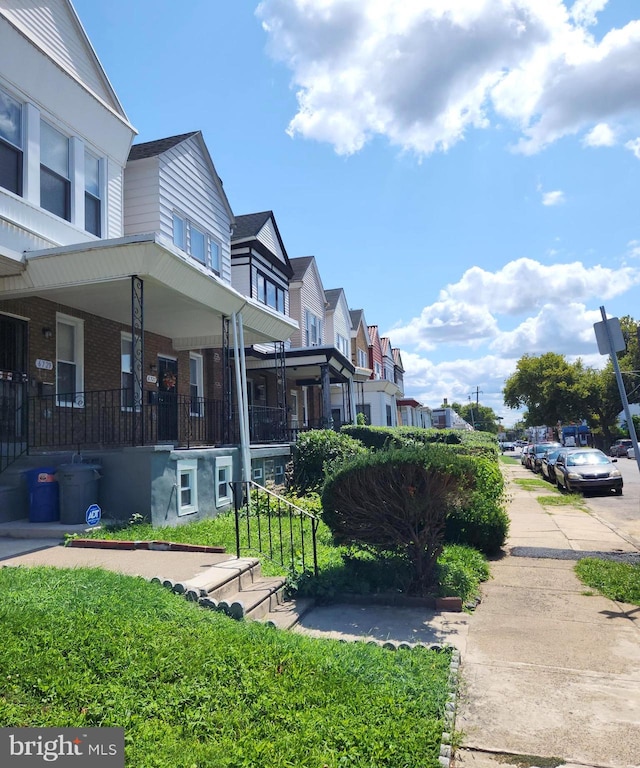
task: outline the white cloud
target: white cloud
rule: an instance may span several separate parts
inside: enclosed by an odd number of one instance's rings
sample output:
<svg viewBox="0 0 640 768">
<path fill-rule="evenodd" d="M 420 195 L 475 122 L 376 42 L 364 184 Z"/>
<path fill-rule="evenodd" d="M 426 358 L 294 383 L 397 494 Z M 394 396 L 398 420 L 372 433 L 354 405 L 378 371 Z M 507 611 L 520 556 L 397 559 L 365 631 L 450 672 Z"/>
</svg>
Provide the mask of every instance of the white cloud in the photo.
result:
<svg viewBox="0 0 640 768">
<path fill-rule="evenodd" d="M 578 356 L 585 354 L 593 354 L 597 348 L 592 325 L 602 319 L 599 311 L 586 309 L 585 305 L 565 300 L 559 303 L 545 304 L 536 315 L 528 318 L 512 331 L 503 332 L 489 345 L 492 351 L 508 358 L 514 357 L 518 358 L 525 354 L 542 354 L 551 350 L 559 354 Z"/>
<path fill-rule="evenodd" d="M 270 53 L 289 67 L 298 99 L 298 111 L 289 124 L 288 133 L 331 143 L 339 154 L 355 153 L 376 135 L 385 136 L 392 144 L 420 155 L 447 149 L 463 138 L 468 129 L 489 127 L 494 116 L 510 119 L 524 134 L 519 149 L 533 153 L 554 140 L 615 118 L 634 116 L 640 97 L 640 22 L 633 21 L 620 30 L 612 30 L 597 43 L 588 31 L 607 0 L 577 0 L 569 12 L 562 0 L 460 0 L 447 4 L 432 0 L 263 0 L 256 11 L 268 35 Z"/>
<path fill-rule="evenodd" d="M 564 203 L 565 199 L 564 192 L 560 190 L 554 190 L 556 191 L 544 192 L 542 198 L 542 202 L 544 206 L 555 206 Z"/>
<path fill-rule="evenodd" d="M 628 266 L 612 269 L 600 266 L 587 267 L 580 262 L 548 265 L 525 258 L 510 262 L 494 273 L 475 266 L 466 271 L 458 282 L 441 290 L 438 299 L 405 325 L 393 328 L 383 334 L 392 337 L 394 345 L 425 351 L 434 350 L 439 345 L 461 345 L 479 348 L 483 343 L 490 343 L 491 349 L 505 357 L 518 357 L 526 351 L 537 352 L 552 350 L 562 353 L 586 354 L 594 342 L 588 331 L 596 320 L 585 307 L 587 301 L 611 299 L 640 284 L 640 269 Z M 502 331 L 497 320 L 500 316 L 525 318 L 515 330 Z M 553 329 L 559 323 L 561 328 Z"/>
<path fill-rule="evenodd" d="M 616 132 L 606 123 L 599 123 L 584 137 L 583 144 L 586 146 L 592 147 L 613 146 L 616 142 Z"/>
<path fill-rule="evenodd" d="M 625 148 L 633 152 L 633 153 L 637 159 L 640 159 L 640 137 L 629 141 L 625 144 Z"/>
</svg>

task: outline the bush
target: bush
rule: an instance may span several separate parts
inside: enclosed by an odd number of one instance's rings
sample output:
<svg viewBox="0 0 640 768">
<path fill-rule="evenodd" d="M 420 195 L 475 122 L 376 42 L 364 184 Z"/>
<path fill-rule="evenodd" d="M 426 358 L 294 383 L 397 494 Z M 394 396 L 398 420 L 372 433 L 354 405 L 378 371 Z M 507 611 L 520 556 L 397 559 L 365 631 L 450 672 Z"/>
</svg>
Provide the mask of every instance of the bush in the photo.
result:
<svg viewBox="0 0 640 768">
<path fill-rule="evenodd" d="M 509 528 L 509 518 L 504 507 L 504 480 L 496 461 L 482 457 L 469 457 L 475 467 L 475 487 L 466 502 L 449 515 L 446 522 L 445 539 L 446 543 L 462 544 L 475 548 L 488 555 L 495 555 L 505 543 Z"/>
<path fill-rule="evenodd" d="M 478 595 L 480 583 L 487 580 L 490 574 L 486 560 L 480 552 L 470 547 L 455 545 L 450 545 L 445 547 L 438 561 L 438 577 L 439 589 L 441 596 L 460 596 L 464 602 Z"/>
<path fill-rule="evenodd" d="M 324 482 L 326 473 L 334 467 L 339 466 L 353 457 L 366 452 L 362 444 L 348 435 L 330 430 L 313 430 L 299 434 L 293 453 L 292 485 L 300 492 L 315 491 L 319 489 Z"/>
<path fill-rule="evenodd" d="M 448 430 L 402 426 L 396 427 L 364 426 L 358 422 L 358 426 L 346 425 L 341 428 L 341 432 L 358 440 L 365 446 L 373 450 L 381 450 L 394 447 L 409 447 L 422 444 L 443 443 L 452 445 L 459 444 L 463 438 L 459 430 Z"/>
<path fill-rule="evenodd" d="M 426 594 L 434 582 L 436 560 L 442 550 L 446 518 L 462 504 L 464 492 L 473 484 L 473 464 L 468 458 L 459 456 L 443 446 L 424 446 L 412 449 L 390 449 L 358 457 L 327 480 L 322 493 L 323 518 L 338 544 L 355 544 L 383 551 L 405 555 L 411 564 L 413 577 L 410 592 Z"/>
</svg>

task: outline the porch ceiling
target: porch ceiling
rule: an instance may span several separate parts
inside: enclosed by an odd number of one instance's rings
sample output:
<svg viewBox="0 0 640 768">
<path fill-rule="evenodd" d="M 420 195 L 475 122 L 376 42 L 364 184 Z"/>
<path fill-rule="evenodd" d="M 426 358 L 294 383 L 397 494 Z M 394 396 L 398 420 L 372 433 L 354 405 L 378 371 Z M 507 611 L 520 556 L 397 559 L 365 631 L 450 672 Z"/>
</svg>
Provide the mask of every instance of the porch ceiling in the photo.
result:
<svg viewBox="0 0 640 768">
<path fill-rule="evenodd" d="M 296 322 L 251 299 L 245 297 L 204 268 L 182 255 L 157 234 L 151 234 L 27 253 L 26 268 L 22 274 L 0 277 L 0 295 L 4 298 L 37 296 L 126 325 L 131 325 L 131 277 L 136 274 L 143 282 L 144 301 L 143 310 L 144 330 L 171 338 L 175 349 L 187 349 L 222 346 L 222 317 L 241 311 L 244 325 L 245 344 L 286 340 L 297 327 Z"/>
</svg>

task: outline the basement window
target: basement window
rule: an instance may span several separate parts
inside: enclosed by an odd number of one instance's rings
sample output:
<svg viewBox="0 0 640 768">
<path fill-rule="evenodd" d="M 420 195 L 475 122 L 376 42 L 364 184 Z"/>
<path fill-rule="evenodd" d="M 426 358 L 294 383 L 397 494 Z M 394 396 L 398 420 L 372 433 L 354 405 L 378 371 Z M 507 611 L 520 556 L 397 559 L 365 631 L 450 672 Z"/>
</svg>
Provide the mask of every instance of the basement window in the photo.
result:
<svg viewBox="0 0 640 768">
<path fill-rule="evenodd" d="M 196 513 L 198 511 L 197 502 L 197 461 L 177 461 L 177 470 L 178 516 Z"/>
<path fill-rule="evenodd" d="M 230 455 L 225 457 L 217 457 L 215 460 L 215 503 L 217 508 L 230 505 L 232 502 L 232 476 L 233 460 Z"/>
</svg>

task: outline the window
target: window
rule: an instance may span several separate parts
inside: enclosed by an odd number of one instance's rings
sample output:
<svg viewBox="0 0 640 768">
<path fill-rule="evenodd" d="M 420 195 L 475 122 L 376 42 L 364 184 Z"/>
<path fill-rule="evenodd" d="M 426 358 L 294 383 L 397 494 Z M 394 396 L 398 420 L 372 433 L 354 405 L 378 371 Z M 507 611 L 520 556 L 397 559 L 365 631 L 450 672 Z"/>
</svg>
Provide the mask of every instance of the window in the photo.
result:
<svg viewBox="0 0 640 768">
<path fill-rule="evenodd" d="M 386 418 L 387 426 L 393 426 L 392 421 L 392 410 L 391 405 L 387 404 L 386 405 Z"/>
<path fill-rule="evenodd" d="M 58 405 L 67 406 L 84 405 L 79 396 L 83 389 L 83 320 L 58 314 L 56 328 L 56 390 Z"/>
<path fill-rule="evenodd" d="M 41 155 L 40 178 L 40 206 L 61 218 L 71 221 L 71 188 L 69 162 L 69 139 L 47 123 L 41 120 Z"/>
<path fill-rule="evenodd" d="M 339 334 L 336 334 L 336 346 L 338 350 L 342 352 L 345 356 L 349 356 L 349 341 L 344 337 Z"/>
<path fill-rule="evenodd" d="M 285 296 L 284 289 L 260 273 L 257 273 L 257 299 L 262 303 L 273 308 L 282 313 L 285 311 Z"/>
<path fill-rule="evenodd" d="M 376 362 L 374 364 L 374 376 L 376 380 L 382 379 L 381 378 L 381 367 L 380 363 Z"/>
<path fill-rule="evenodd" d="M 218 274 L 220 274 L 220 248 L 219 243 L 212 238 L 211 237 L 209 241 L 210 253 L 210 268 Z"/>
<path fill-rule="evenodd" d="M 99 237 L 101 236 L 101 207 L 100 160 L 85 150 L 85 230 Z"/>
<path fill-rule="evenodd" d="M 307 310 L 306 313 L 306 346 L 317 346 L 322 344 L 322 320 Z"/>
<path fill-rule="evenodd" d="M 190 409 L 191 415 L 201 417 L 203 413 L 203 359 L 201 355 L 194 353 L 190 353 Z"/>
<path fill-rule="evenodd" d="M 18 195 L 22 195 L 23 156 L 22 147 L 22 107 L 20 103 L 9 96 L 4 91 L 0 90 L 0 186 Z"/>
<path fill-rule="evenodd" d="M 368 363 L 367 354 L 364 350 L 357 348 L 357 356 L 358 366 L 364 368 L 368 368 Z"/>
<path fill-rule="evenodd" d="M 190 225 L 190 255 L 200 262 L 206 265 L 206 235 L 193 225 Z"/>
<path fill-rule="evenodd" d="M 173 241 L 175 245 L 181 249 L 186 251 L 186 227 L 185 220 L 174 213 L 173 216 Z"/>
<path fill-rule="evenodd" d="M 218 274 L 220 273 L 220 246 L 219 242 L 188 219 L 174 212 L 173 217 L 173 244 L 187 253 L 199 262 L 210 268 Z"/>
<path fill-rule="evenodd" d="M 177 461 L 178 488 L 178 516 L 195 513 L 198 511 L 197 502 L 197 460 L 191 461 Z"/>
<path fill-rule="evenodd" d="M 127 334 L 121 334 L 121 408 L 130 410 L 134 408 L 134 380 L 132 363 L 133 349 L 131 336 Z"/>
<path fill-rule="evenodd" d="M 232 457 L 217 457 L 215 460 L 215 503 L 217 508 L 231 504 L 232 500 L 231 479 L 232 481 Z"/>
</svg>

